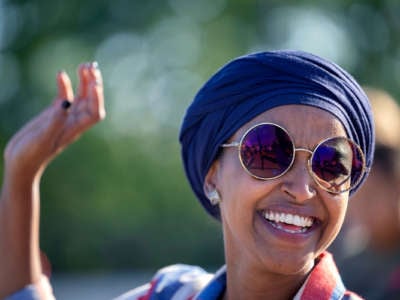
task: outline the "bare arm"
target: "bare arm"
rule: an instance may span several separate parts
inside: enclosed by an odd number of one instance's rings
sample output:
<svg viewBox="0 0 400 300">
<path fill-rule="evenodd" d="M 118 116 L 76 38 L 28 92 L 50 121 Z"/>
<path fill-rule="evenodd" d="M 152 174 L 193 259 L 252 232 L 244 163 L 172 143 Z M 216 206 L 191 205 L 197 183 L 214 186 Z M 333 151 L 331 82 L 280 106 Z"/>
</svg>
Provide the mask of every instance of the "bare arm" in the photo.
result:
<svg viewBox="0 0 400 300">
<path fill-rule="evenodd" d="M 70 80 L 66 72 L 60 72 L 57 76 L 58 94 L 53 103 L 16 133 L 7 144 L 4 154 L 5 163 L 3 184 L 0 197 L 0 299 L 22 288 L 26 285 L 39 282 L 42 275 L 42 269 L 40 261 L 39 235 L 40 201 L 39 185 L 42 174 L 49 162 L 68 145 L 78 138 L 83 132 L 105 117 L 102 80 L 97 64 L 84 64 L 79 67 L 79 78 L 80 82 L 77 95 L 74 97 Z M 67 108 L 66 98 L 72 104 Z"/>
</svg>

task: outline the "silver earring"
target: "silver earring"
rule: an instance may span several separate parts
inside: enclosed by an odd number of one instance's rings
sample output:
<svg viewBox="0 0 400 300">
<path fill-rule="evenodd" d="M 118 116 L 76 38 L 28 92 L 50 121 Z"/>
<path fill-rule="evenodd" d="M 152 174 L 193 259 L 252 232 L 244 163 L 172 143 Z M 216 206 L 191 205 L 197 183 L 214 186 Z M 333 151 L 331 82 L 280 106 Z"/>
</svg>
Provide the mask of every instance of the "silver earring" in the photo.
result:
<svg viewBox="0 0 400 300">
<path fill-rule="evenodd" d="M 221 203 L 221 199 L 220 195 L 216 189 L 212 190 L 208 195 L 208 199 L 209 199 L 211 204 L 213 205 L 217 205 L 220 201 Z"/>
</svg>

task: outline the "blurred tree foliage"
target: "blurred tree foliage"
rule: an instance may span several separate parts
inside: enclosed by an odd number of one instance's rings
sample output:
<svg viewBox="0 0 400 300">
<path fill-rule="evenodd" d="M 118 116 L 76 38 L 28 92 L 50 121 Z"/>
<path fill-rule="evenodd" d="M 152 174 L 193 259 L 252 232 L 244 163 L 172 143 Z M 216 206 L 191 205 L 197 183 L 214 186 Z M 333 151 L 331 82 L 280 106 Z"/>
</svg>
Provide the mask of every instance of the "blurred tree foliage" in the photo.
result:
<svg viewBox="0 0 400 300">
<path fill-rule="evenodd" d="M 80 62 L 97 60 L 103 72 L 108 113 L 106 121 L 92 129 L 51 164 L 42 181 L 42 212 L 41 243 L 57 271 L 86 269 L 156 268 L 166 264 L 179 262 L 216 266 L 223 263 L 223 247 L 219 224 L 206 215 L 195 199 L 185 178 L 181 165 L 177 138 L 180 122 L 186 107 L 199 87 L 214 71 L 231 58 L 251 51 L 284 48 L 303 49 L 332 59 L 347 69 L 363 84 L 384 88 L 400 99 L 400 62 L 400 4 L 397 0 L 277 1 L 212 0 L 202 1 L 173 0 L 165 1 L 94 0 L 12 1 L 0 0 L 0 143 L 2 147 L 15 131 L 44 107 L 55 95 L 55 74 L 60 69 L 67 69 L 76 85 L 76 67 Z"/>
</svg>

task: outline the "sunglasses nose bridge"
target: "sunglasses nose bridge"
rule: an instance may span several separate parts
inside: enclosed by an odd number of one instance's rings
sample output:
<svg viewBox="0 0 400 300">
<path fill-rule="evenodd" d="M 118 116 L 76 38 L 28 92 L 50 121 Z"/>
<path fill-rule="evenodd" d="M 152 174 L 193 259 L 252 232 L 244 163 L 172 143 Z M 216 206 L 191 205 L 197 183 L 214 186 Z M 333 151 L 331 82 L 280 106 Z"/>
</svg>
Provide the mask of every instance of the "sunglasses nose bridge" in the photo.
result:
<svg viewBox="0 0 400 300">
<path fill-rule="evenodd" d="M 298 147 L 300 148 L 295 148 L 294 150 L 295 154 L 297 152 L 305 152 L 309 154 L 309 158 L 308 156 L 306 166 L 308 172 L 311 176 L 311 178 L 314 178 L 312 169 L 311 168 L 311 161 L 310 161 L 313 154 L 313 151 L 310 150 L 306 148 L 304 148 Z"/>
<path fill-rule="evenodd" d="M 313 177 L 310 171 L 310 159 L 313 153 L 313 152 L 308 149 L 304 148 L 295 148 L 294 151 L 297 155 L 297 152 L 305 152 L 305 155 L 301 157 L 297 156 L 293 161 L 287 176 L 283 180 L 282 189 L 287 193 L 293 196 L 293 200 L 294 199 L 299 202 L 302 202 L 315 196 L 316 191 Z"/>
<path fill-rule="evenodd" d="M 313 153 L 314 152 L 306 148 L 301 148 L 301 147 L 299 148 L 295 148 L 294 150 L 295 154 L 297 152 L 305 152 L 309 154 L 310 156 L 307 160 L 307 168 L 309 172 L 311 171 L 310 168 L 310 158 L 312 157 Z"/>
<path fill-rule="evenodd" d="M 309 153 L 311 156 L 313 152 L 311 150 L 304 148 L 295 148 L 295 152 L 301 151 Z"/>
<path fill-rule="evenodd" d="M 313 151 L 310 150 L 306 148 L 301 148 L 301 147 L 299 148 L 295 148 L 294 150 L 295 154 L 297 152 L 305 152 L 309 154 L 310 156 L 311 157 L 307 159 L 308 163 L 309 165 L 309 160 L 312 156 L 313 155 Z"/>
</svg>

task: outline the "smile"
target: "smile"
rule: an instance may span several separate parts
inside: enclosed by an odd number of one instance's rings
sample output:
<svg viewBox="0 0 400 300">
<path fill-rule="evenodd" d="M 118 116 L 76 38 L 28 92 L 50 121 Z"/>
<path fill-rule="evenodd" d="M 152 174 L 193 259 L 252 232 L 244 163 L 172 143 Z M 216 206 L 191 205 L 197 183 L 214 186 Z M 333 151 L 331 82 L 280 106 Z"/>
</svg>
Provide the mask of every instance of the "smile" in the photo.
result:
<svg viewBox="0 0 400 300">
<path fill-rule="evenodd" d="M 274 227 L 285 232 L 290 233 L 303 233 L 307 231 L 314 223 L 314 217 L 302 216 L 296 214 L 292 214 L 280 212 L 266 211 L 263 215 L 266 220 Z"/>
</svg>

